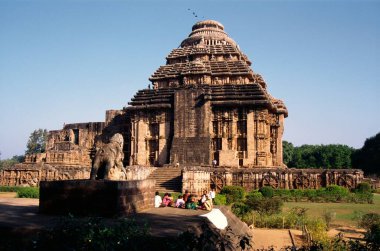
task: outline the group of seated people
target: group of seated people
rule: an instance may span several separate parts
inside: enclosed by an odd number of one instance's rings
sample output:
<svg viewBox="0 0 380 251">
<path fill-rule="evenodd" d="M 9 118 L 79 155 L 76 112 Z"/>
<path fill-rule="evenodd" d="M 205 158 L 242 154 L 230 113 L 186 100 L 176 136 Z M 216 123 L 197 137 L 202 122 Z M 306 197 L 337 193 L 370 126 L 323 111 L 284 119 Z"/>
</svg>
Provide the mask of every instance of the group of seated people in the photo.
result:
<svg viewBox="0 0 380 251">
<path fill-rule="evenodd" d="M 194 210 L 201 209 L 210 211 L 213 207 L 213 200 L 215 197 L 215 191 L 213 190 L 208 193 L 207 191 L 203 191 L 203 194 L 198 199 L 198 196 L 190 193 L 187 189 L 183 195 L 179 195 L 176 200 L 172 197 L 170 193 L 165 193 L 162 199 L 157 190 L 155 197 L 155 208 L 162 207 L 174 207 L 179 208 L 190 209 Z"/>
</svg>

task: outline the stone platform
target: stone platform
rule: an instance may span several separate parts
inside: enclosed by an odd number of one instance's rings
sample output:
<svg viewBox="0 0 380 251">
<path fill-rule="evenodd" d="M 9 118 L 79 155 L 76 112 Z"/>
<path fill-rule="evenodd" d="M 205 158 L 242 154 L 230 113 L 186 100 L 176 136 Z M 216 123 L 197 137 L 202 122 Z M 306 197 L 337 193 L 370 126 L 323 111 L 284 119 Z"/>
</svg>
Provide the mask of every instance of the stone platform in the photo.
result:
<svg viewBox="0 0 380 251">
<path fill-rule="evenodd" d="M 42 230 L 51 228 L 57 225 L 61 221 L 61 216 L 49 215 L 38 213 L 38 199 L 9 198 L 5 198 L 0 197 L 0 244 L 2 240 L 13 245 L 13 241 L 21 242 L 25 243 L 32 238 Z M 209 212 L 202 210 L 190 210 L 167 207 L 165 208 L 151 208 L 128 217 L 135 220 L 139 224 L 143 225 L 147 224 L 149 227 L 149 232 L 153 237 L 162 238 L 176 238 L 180 234 L 184 232 L 189 231 L 199 235 L 204 231 L 204 225 L 206 224 L 210 230 L 215 231 L 215 229 L 206 217 L 198 217 Z M 228 207 L 220 207 L 220 209 L 227 218 L 229 228 L 235 235 L 252 237 L 252 233 L 248 226 L 242 222 L 234 215 L 230 211 Z M 107 218 L 107 223 L 111 224 L 117 220 L 117 218 Z M 217 231 L 216 233 L 219 234 L 224 232 Z M 3 249 L 6 250 L 16 250 L 14 249 Z M 228 241 L 234 241 L 229 238 Z M 3 250 L 1 244 L 0 250 Z"/>
<path fill-rule="evenodd" d="M 128 215 L 136 213 L 146 209 L 153 208 L 154 206 L 155 180 L 148 179 L 146 180 L 124 181 L 96 180 L 78 180 L 56 181 L 45 181 L 40 183 L 40 196 L 39 211 L 43 214 L 68 215 L 70 213 L 75 215 L 90 216 L 104 216 L 108 217 Z"/>
</svg>

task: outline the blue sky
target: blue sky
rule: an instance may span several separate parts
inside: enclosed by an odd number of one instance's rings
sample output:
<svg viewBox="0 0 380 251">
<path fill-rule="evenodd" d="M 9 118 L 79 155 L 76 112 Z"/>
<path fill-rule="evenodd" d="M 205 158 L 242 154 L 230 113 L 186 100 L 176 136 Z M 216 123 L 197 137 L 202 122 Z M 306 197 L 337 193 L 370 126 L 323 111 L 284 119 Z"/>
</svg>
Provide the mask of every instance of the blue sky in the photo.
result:
<svg viewBox="0 0 380 251">
<path fill-rule="evenodd" d="M 159 66 L 165 64 L 165 58 L 189 33 L 194 22 L 204 19 L 215 19 L 224 24 L 227 33 L 239 44 L 241 49 L 251 60 L 253 70 L 264 77 L 271 95 L 284 100 L 290 114 L 285 123 L 284 139 L 296 145 L 309 144 L 345 144 L 359 149 L 366 139 L 380 132 L 380 14 L 380 1 L 179 1 L 14 1 L 0 0 L 0 150 L 2 159 L 24 153 L 28 137 L 34 129 L 43 128 L 50 130 L 61 129 L 64 123 L 104 121 L 106 109 L 120 109 L 125 106 L 136 91 L 148 87 L 148 78 Z M 194 18 L 192 10 L 199 16 Z"/>
</svg>

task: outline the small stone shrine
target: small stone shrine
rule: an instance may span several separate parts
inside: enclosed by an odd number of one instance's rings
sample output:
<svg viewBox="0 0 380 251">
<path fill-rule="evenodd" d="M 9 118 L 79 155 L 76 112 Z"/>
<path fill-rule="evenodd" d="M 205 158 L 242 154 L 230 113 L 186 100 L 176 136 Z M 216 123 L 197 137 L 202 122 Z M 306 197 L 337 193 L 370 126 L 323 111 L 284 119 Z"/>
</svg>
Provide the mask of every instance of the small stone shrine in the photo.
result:
<svg viewBox="0 0 380 251">
<path fill-rule="evenodd" d="M 166 64 L 158 68 L 150 78 L 152 88 L 139 90 L 123 110 L 111 110 L 106 112 L 106 121 L 65 125 L 63 129 L 58 131 L 50 131 L 46 153 L 26 156 L 26 162 L 9 169 L 3 170 L 1 174 L 1 185 L 37 185 L 39 181 L 89 178 L 92 163 L 97 149 L 108 143 L 113 135 L 117 133 L 123 137 L 123 165 L 135 172 L 165 168 L 180 168 L 182 172 L 182 190 L 187 189 L 197 192 L 214 187 L 218 190 L 225 185 L 239 185 L 251 190 L 268 185 L 278 188 L 317 188 L 331 184 L 338 184 L 353 188 L 363 177 L 363 172 L 359 170 L 343 169 L 345 170 L 289 169 L 283 163 L 282 139 L 284 128 L 284 119 L 289 115 L 284 102 L 271 96 L 268 92 L 266 83 L 262 77 L 251 69 L 251 62 L 234 40 L 227 35 L 222 24 L 211 19 L 195 23 L 188 37 L 182 41 L 179 47 L 172 50 L 166 58 Z"/>
</svg>

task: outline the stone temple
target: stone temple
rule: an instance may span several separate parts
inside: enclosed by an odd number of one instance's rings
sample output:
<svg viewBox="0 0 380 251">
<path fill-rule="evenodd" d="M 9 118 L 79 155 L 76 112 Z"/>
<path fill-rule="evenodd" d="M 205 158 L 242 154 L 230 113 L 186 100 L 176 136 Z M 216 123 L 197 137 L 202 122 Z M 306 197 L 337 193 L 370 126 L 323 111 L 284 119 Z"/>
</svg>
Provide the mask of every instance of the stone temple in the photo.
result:
<svg viewBox="0 0 380 251">
<path fill-rule="evenodd" d="M 45 153 L 26 156 L 25 162 L 9 169 L 3 170 L 1 174 L 1 185 L 37 185 L 40 180 L 88 179 L 95 151 L 104 144 L 116 133 L 122 134 L 124 141 L 124 165 L 134 172 L 131 179 L 145 175 L 156 179 L 157 188 L 177 190 L 189 189 L 195 192 L 212 187 L 219 189 L 225 185 L 240 185 L 248 189 L 252 189 L 267 185 L 277 188 L 316 188 L 332 184 L 336 184 L 353 187 L 364 177 L 361 170 L 346 170 L 290 169 L 283 164 L 282 139 L 284 128 L 284 119 L 289 115 L 284 102 L 271 96 L 268 92 L 266 83 L 261 76 L 251 69 L 251 62 L 233 39 L 229 37 L 221 23 L 211 20 L 196 22 L 188 37 L 183 40 L 178 48 L 172 50 L 166 58 L 166 64 L 158 68 L 149 79 L 151 88 L 139 90 L 124 109 L 106 111 L 106 122 L 97 122 L 70 124 L 65 125 L 62 130 L 50 131 Z"/>
</svg>

